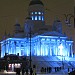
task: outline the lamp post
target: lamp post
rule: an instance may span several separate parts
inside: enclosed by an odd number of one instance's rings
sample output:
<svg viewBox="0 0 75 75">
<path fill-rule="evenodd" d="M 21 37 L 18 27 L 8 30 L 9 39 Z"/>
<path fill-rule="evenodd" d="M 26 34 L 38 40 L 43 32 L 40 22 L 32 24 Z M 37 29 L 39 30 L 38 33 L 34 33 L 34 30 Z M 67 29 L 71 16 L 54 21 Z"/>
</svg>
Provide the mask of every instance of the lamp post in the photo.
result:
<svg viewBox="0 0 75 75">
<path fill-rule="evenodd" d="M 29 31 L 30 41 L 30 75 L 32 75 L 32 70 L 31 63 L 32 65 L 31 53 L 31 26 L 30 29 L 30 33 Z"/>
<path fill-rule="evenodd" d="M 30 29 L 30 34 L 29 32 L 30 36 L 30 69 L 31 67 L 31 26 Z"/>
<path fill-rule="evenodd" d="M 4 43 L 5 49 L 5 57 L 6 55 L 6 39 Z"/>
<path fill-rule="evenodd" d="M 64 13 L 65 19 L 66 17 L 65 22 L 67 26 L 71 26 L 71 20 L 72 16 L 73 18 L 75 17 L 71 14 L 65 14 Z"/>
<path fill-rule="evenodd" d="M 62 56 L 62 66 L 64 70 L 64 68 L 63 58 L 63 54 Z"/>
<path fill-rule="evenodd" d="M 29 35 L 30 40 L 29 38 L 30 48 L 30 65 L 29 63 L 30 67 L 30 75 L 32 75 L 32 68 L 31 67 L 32 61 L 31 57 L 32 55 L 31 51 L 32 53 L 31 48 L 31 37 L 34 25 L 32 19 L 33 18 L 28 17 L 26 18 L 25 27 L 25 32 L 28 37 Z"/>
<path fill-rule="evenodd" d="M 67 27 L 66 31 L 67 29 L 66 33 L 70 36 L 69 39 L 73 38 L 72 37 L 71 31 L 70 31 L 72 27 L 70 26 L 72 26 L 71 22 L 71 18 L 74 18 L 74 15 L 70 14 L 64 14 L 64 15 L 66 19 L 65 18 L 65 23 Z M 74 27 L 75 27 L 75 26 L 74 25 Z M 67 33 L 68 32 L 70 33 Z"/>
</svg>

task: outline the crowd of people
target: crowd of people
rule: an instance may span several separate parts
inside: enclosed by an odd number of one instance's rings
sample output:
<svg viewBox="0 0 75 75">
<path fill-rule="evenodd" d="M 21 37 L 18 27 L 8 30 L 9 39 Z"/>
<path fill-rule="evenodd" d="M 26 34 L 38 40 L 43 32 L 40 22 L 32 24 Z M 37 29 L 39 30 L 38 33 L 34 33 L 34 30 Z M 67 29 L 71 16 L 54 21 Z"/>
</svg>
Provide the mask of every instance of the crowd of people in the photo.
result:
<svg viewBox="0 0 75 75">
<path fill-rule="evenodd" d="M 43 73 L 51 73 L 53 68 L 55 72 L 57 72 L 64 69 L 62 66 L 60 67 L 53 67 L 55 68 L 49 67 L 41 67 L 41 68 L 40 72 Z M 67 69 L 68 73 L 75 71 L 74 68 L 69 68 Z"/>
<path fill-rule="evenodd" d="M 51 73 L 52 71 L 52 67 L 42 67 L 41 69 L 41 73 Z M 56 72 L 61 70 L 61 67 L 54 67 L 55 71 Z"/>
<path fill-rule="evenodd" d="M 36 68 L 34 64 L 32 68 L 27 68 L 23 67 L 21 68 L 17 68 L 15 69 L 16 73 L 16 75 L 20 75 L 20 71 L 22 74 L 23 75 L 36 75 Z"/>
<path fill-rule="evenodd" d="M 42 67 L 41 69 L 41 73 L 51 73 L 52 69 L 51 67 Z"/>
</svg>

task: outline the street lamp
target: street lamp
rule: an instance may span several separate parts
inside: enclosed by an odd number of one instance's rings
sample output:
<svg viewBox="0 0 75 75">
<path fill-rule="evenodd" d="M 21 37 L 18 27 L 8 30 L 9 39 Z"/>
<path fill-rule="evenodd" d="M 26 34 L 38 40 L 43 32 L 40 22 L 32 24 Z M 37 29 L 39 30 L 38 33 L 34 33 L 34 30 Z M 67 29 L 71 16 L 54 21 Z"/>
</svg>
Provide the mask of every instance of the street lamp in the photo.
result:
<svg viewBox="0 0 75 75">
<path fill-rule="evenodd" d="M 29 32 L 30 36 L 30 69 L 31 67 L 31 60 L 32 62 L 31 57 L 31 26 L 30 28 L 30 34 Z"/>
<path fill-rule="evenodd" d="M 74 18 L 74 15 L 70 14 L 64 14 L 64 15 L 66 19 L 65 18 L 65 23 L 67 27 L 66 31 L 67 30 L 67 32 L 68 32 L 68 30 L 70 30 L 71 25 L 71 18 Z M 71 31 L 69 31 L 68 35 L 69 33 L 70 38 L 69 39 L 73 38 L 71 36 Z M 74 26 L 75 28 L 75 25 Z"/>
<path fill-rule="evenodd" d="M 32 67 L 31 63 L 32 65 L 31 61 L 32 63 L 31 55 L 32 57 L 32 54 L 31 51 L 32 53 L 31 48 L 31 39 L 32 35 L 31 37 L 33 31 L 33 27 L 34 25 L 32 19 L 33 18 L 27 17 L 26 19 L 25 26 L 25 30 L 26 36 L 29 36 L 30 40 L 29 38 L 30 48 L 30 75 L 32 75 L 32 70 L 31 65 Z"/>
<path fill-rule="evenodd" d="M 32 31 L 31 26 L 30 28 L 29 35 L 30 41 L 29 39 L 30 43 L 30 75 L 32 75 L 32 57 L 31 59 L 32 54 L 31 47 L 31 43 Z"/>
<path fill-rule="evenodd" d="M 75 17 L 71 14 L 65 14 L 64 13 L 65 19 L 66 17 L 65 22 L 67 26 L 71 26 L 71 20 L 72 16 L 73 18 Z"/>
</svg>

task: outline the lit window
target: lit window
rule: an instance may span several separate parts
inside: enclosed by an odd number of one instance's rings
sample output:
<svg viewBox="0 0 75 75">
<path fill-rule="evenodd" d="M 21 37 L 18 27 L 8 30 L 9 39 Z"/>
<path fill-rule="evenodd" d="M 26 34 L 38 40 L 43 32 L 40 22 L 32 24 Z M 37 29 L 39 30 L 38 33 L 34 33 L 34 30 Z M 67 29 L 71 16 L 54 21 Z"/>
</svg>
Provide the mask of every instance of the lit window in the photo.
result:
<svg viewBox="0 0 75 75">
<path fill-rule="evenodd" d="M 33 13 L 34 12 L 30 13 L 33 14 Z"/>
<path fill-rule="evenodd" d="M 38 14 L 41 14 L 41 12 L 38 12 Z"/>
<path fill-rule="evenodd" d="M 39 20 L 41 20 L 41 16 L 39 16 Z"/>
<path fill-rule="evenodd" d="M 42 15 L 42 21 L 44 21 L 44 17 Z"/>
<path fill-rule="evenodd" d="M 37 14 L 37 12 L 34 13 Z"/>
<path fill-rule="evenodd" d="M 42 14 L 43 16 L 43 11 Z"/>
<path fill-rule="evenodd" d="M 32 15 L 32 20 L 34 20 L 34 17 Z"/>
<path fill-rule="evenodd" d="M 35 20 L 37 20 L 37 16 L 35 16 Z"/>
</svg>

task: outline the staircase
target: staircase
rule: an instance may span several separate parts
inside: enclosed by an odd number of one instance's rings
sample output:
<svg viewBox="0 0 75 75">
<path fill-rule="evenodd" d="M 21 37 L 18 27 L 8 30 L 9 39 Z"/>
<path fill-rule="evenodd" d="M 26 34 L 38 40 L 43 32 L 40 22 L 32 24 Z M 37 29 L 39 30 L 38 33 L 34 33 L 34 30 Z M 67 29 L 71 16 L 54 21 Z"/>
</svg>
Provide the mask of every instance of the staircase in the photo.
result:
<svg viewBox="0 0 75 75">
<path fill-rule="evenodd" d="M 68 75 L 68 69 L 69 67 L 69 71 L 73 71 L 72 70 L 73 65 L 72 67 L 73 63 L 73 61 L 71 64 L 67 61 L 66 60 L 62 62 L 62 57 L 58 58 L 60 57 L 52 56 L 33 56 L 31 57 L 32 61 L 32 65 L 36 65 L 36 69 L 37 75 L 64 75 Z M 49 74 L 46 70 L 46 72 L 43 72 L 43 74 L 41 73 L 41 69 L 42 67 L 47 69 L 47 67 L 51 67 L 51 72 Z M 57 68 L 58 66 L 58 71 L 55 71 L 55 66 Z M 27 57 L 28 60 L 30 57 Z M 64 66 L 64 67 L 63 68 L 63 66 Z"/>
</svg>

